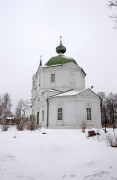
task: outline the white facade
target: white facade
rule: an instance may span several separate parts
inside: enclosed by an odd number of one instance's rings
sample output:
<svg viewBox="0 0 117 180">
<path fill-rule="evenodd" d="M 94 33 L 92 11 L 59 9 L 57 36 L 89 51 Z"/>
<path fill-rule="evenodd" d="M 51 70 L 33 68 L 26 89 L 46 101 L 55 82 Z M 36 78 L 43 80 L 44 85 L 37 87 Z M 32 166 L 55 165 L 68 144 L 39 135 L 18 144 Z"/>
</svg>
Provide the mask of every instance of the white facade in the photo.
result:
<svg viewBox="0 0 117 180">
<path fill-rule="evenodd" d="M 90 89 L 85 89 L 85 77 L 86 75 L 82 68 L 75 63 L 71 61 L 62 64 L 48 65 L 42 66 L 40 65 L 37 71 L 33 76 L 32 81 L 32 92 L 31 90 L 32 98 L 31 96 L 32 101 L 32 105 L 29 109 L 24 108 L 25 116 L 34 115 L 37 119 L 37 123 L 41 126 L 55 128 L 76 128 L 80 127 L 81 122 L 84 120 L 89 127 L 101 127 L 101 116 L 100 105 L 101 99 Z M 58 55 L 57 58 L 64 58 L 68 60 L 68 58 L 62 55 Z"/>
<path fill-rule="evenodd" d="M 101 126 L 101 121 L 100 106 L 100 102 L 99 98 L 94 92 L 89 89 L 86 89 L 86 90 L 79 92 L 76 93 L 76 91 L 70 91 L 66 93 L 61 94 L 49 99 L 49 109 L 48 113 L 49 115 L 48 126 L 52 127 L 57 126 L 72 127 L 80 127 L 81 123 L 85 121 L 88 127 L 93 127 L 100 128 Z M 58 120 L 58 116 L 57 111 L 58 108 L 62 108 L 63 109 L 62 120 Z M 87 120 L 87 108 L 90 108 L 91 110 L 91 119 L 89 120 Z"/>
</svg>

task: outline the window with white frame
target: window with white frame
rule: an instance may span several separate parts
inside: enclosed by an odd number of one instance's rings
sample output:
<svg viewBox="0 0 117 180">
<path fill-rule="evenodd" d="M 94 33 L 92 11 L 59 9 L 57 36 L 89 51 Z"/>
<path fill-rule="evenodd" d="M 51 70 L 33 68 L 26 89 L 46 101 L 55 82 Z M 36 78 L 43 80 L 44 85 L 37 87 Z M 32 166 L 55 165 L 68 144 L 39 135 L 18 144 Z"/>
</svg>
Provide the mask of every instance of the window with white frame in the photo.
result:
<svg viewBox="0 0 117 180">
<path fill-rule="evenodd" d="M 86 108 L 87 114 L 87 120 L 91 120 L 91 108 Z"/>
<path fill-rule="evenodd" d="M 62 115 L 63 111 L 62 108 L 58 108 L 58 120 L 62 120 L 62 119 L 63 113 Z"/>
<path fill-rule="evenodd" d="M 42 112 L 42 121 L 44 121 L 44 109 Z"/>
<path fill-rule="evenodd" d="M 51 82 L 54 83 L 55 81 L 55 74 L 51 74 Z"/>
</svg>

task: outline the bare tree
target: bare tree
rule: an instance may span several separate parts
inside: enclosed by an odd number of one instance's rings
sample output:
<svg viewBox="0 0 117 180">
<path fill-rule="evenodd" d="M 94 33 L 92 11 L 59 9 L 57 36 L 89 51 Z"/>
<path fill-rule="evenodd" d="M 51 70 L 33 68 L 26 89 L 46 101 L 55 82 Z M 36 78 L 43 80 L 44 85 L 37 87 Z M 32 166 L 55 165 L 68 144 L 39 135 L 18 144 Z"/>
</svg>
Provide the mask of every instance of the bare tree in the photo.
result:
<svg viewBox="0 0 117 180">
<path fill-rule="evenodd" d="M 21 117 L 21 111 L 24 104 L 24 100 L 22 99 L 21 98 L 18 102 L 15 110 L 16 118 L 20 119 Z"/>
<path fill-rule="evenodd" d="M 24 104 L 28 104 L 30 102 L 27 100 L 20 99 L 17 104 L 15 111 L 15 114 L 18 119 L 22 118 L 21 117 L 21 111 Z"/>
<path fill-rule="evenodd" d="M 102 101 L 101 110 L 102 123 L 105 124 L 103 123 L 109 124 L 113 124 L 113 125 L 115 124 L 116 126 L 117 122 L 117 94 L 112 93 L 112 92 L 108 94 L 110 95 L 106 96 L 104 92 L 100 92 L 97 94 L 101 97 Z"/>
<path fill-rule="evenodd" d="M 101 117 L 102 123 L 106 123 L 104 122 L 107 121 L 106 107 L 106 96 L 105 92 L 98 92 L 98 97 L 99 95 L 102 101 L 101 102 Z"/>
<path fill-rule="evenodd" d="M 111 7 L 116 6 L 117 6 L 117 0 L 110 0 L 108 5 Z"/>
<path fill-rule="evenodd" d="M 111 8 L 115 7 L 113 8 L 117 8 L 117 0 L 110 0 L 108 4 L 109 7 Z M 116 24 L 117 22 L 117 14 L 109 16 L 115 21 Z M 114 27 L 117 28 L 117 26 Z"/>
<path fill-rule="evenodd" d="M 7 93 L 3 95 L 2 98 L 2 115 L 5 119 L 6 118 L 11 115 L 11 105 L 12 107 L 10 95 Z"/>
<path fill-rule="evenodd" d="M 0 119 L 2 116 L 2 110 L 3 112 L 2 104 L 2 100 L 0 95 Z"/>
<path fill-rule="evenodd" d="M 107 100 L 107 111 L 109 122 L 110 124 L 114 124 L 116 120 L 117 105 L 117 102 L 115 94 L 111 93 L 107 96 L 106 102 Z"/>
</svg>

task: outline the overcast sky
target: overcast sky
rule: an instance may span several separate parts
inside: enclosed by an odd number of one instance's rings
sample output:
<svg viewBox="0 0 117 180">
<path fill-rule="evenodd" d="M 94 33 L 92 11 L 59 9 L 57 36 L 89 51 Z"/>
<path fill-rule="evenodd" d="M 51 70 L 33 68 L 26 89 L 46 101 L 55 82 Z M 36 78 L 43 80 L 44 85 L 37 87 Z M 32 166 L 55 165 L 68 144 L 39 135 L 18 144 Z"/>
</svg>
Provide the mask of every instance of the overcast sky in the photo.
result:
<svg viewBox="0 0 117 180">
<path fill-rule="evenodd" d="M 86 78 L 86 88 L 94 86 L 93 90 L 96 92 L 103 91 L 107 94 L 110 92 L 117 93 L 117 32 L 114 28 L 114 22 L 109 17 L 115 11 L 107 7 L 108 0 L 0 0 L 0 95 L 8 92 L 11 96 L 13 107 L 12 106 L 13 111 L 19 99 L 30 99 L 31 95 L 32 75 L 35 73 L 38 67 L 41 54 L 43 57 L 43 65 L 53 56 L 57 55 L 55 51 L 56 46 L 59 45 L 59 36 L 62 35 L 63 39 L 63 45 L 67 47 L 66 55 L 74 58 L 77 62 L 79 66 L 83 68 L 87 75 Z"/>
</svg>

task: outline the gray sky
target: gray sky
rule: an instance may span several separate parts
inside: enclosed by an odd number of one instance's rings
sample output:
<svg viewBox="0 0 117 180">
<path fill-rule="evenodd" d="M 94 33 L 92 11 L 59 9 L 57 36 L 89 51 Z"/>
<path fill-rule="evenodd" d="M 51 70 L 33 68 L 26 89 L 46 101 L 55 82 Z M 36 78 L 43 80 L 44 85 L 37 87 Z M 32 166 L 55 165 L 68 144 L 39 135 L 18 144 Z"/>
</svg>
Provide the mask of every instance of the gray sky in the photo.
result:
<svg viewBox="0 0 117 180">
<path fill-rule="evenodd" d="M 0 0 L 0 95 L 8 92 L 11 97 L 13 106 L 12 109 L 13 111 L 19 99 L 30 99 L 31 95 L 32 75 L 37 71 L 41 53 L 43 57 L 43 66 L 51 57 L 56 55 L 55 49 L 58 44 L 59 46 L 59 36 L 63 35 L 63 45 L 65 45 L 67 49 L 66 56 L 71 56 L 77 61 L 78 65 L 82 67 L 86 73 L 86 88 L 93 86 L 96 93 L 99 91 L 105 91 L 107 95 L 110 92 L 117 93 L 117 55 L 117 31 L 114 30 L 114 22 L 108 17 L 115 11 L 112 9 L 110 10 L 107 6 L 108 0 Z"/>
</svg>

